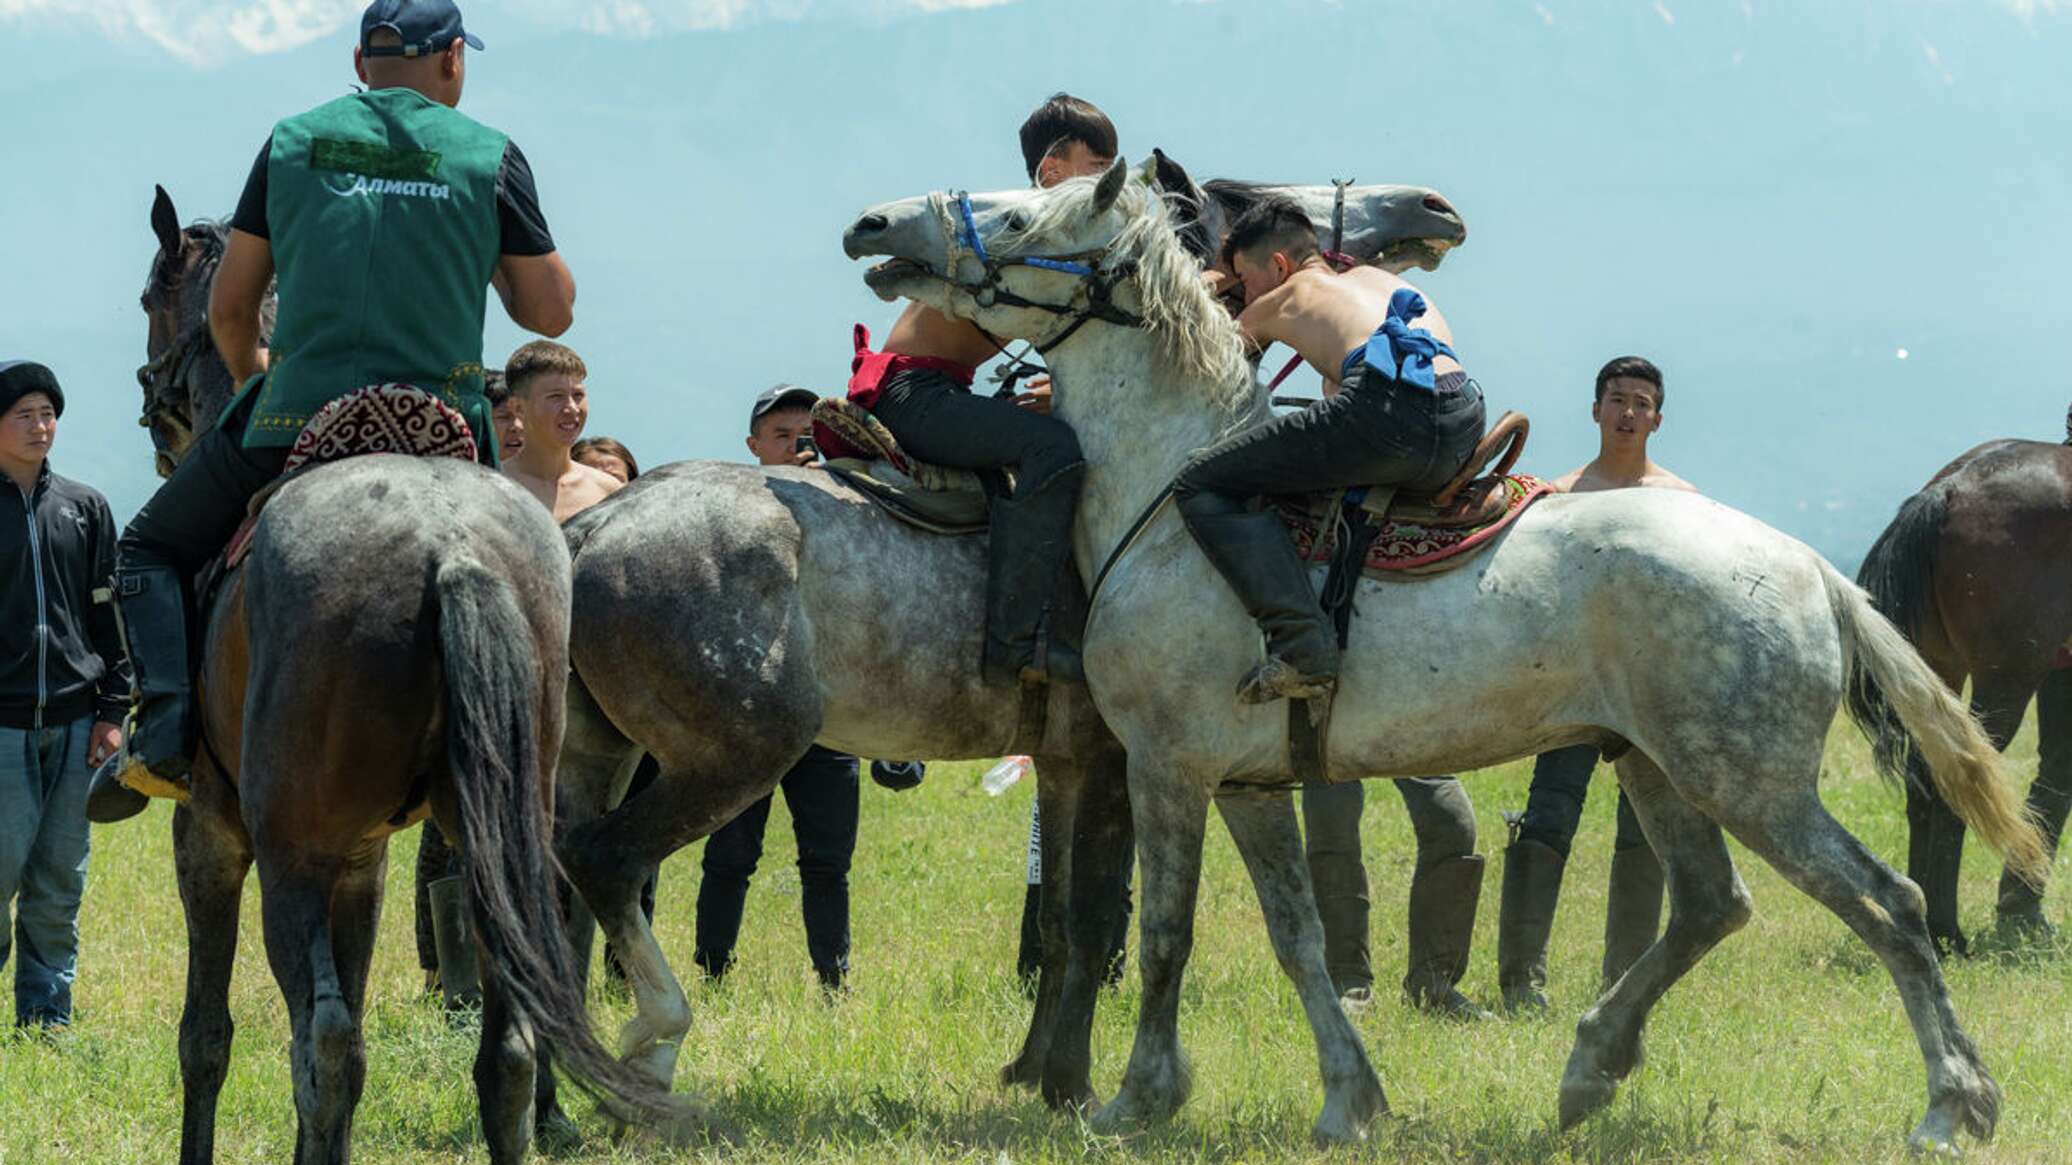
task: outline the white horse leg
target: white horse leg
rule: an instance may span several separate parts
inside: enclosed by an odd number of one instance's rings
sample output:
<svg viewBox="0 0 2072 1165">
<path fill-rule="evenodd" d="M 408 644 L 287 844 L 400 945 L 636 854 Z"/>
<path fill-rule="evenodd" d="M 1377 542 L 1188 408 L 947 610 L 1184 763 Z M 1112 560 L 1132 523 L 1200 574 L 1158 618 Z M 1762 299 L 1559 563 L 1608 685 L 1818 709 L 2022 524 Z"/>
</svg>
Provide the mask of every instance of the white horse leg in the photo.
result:
<svg viewBox="0 0 2072 1165">
<path fill-rule="evenodd" d="M 1927 926 L 1925 901 L 1920 889 L 1880 861 L 1824 810 L 1809 777 L 1800 793 L 1785 797 L 1756 783 L 1735 786 L 1745 794 L 1723 807 L 1718 817 L 1734 835 L 1767 860 L 1792 883 L 1829 908 L 1875 951 L 1890 972 L 1906 1009 L 1926 1065 L 1929 1103 L 1926 1115 L 1910 1135 L 1908 1144 L 1917 1151 L 1954 1151 L 1960 1128 L 1983 1140 L 1991 1137 L 1998 1120 L 2001 1092 L 1956 1018 Z"/>
<path fill-rule="evenodd" d="M 1304 848 L 1289 792 L 1279 790 L 1220 794 L 1215 802 L 1253 880 L 1280 966 L 1298 991 L 1316 1042 L 1326 1099 L 1312 1132 L 1319 1145 L 1364 1141 L 1369 1122 L 1388 1110 L 1382 1087 L 1332 985 L 1324 957 L 1322 930 L 1309 878 Z"/>
<path fill-rule="evenodd" d="M 1139 1021 L 1130 1059 L 1118 1094 L 1095 1113 L 1090 1124 L 1097 1133 L 1117 1133 L 1172 1116 L 1192 1090 L 1190 1072 L 1178 1038 L 1177 1022 L 1182 976 L 1190 953 L 1209 798 L 1204 788 L 1161 758 L 1145 762 L 1134 748 L 1128 759 L 1131 808 L 1137 831 L 1139 865 L 1143 880 L 1140 919 L 1140 959 L 1143 986 Z"/>
<path fill-rule="evenodd" d="M 1743 926 L 1751 916 L 1751 898 L 1736 871 L 1718 825 L 1678 796 L 1653 760 L 1634 750 L 1618 761 L 1619 780 L 1665 870 L 1671 901 L 1669 925 L 1656 941 L 1579 1021 L 1576 1042 L 1560 1085 L 1559 1110 L 1562 1127 L 1570 1127 L 1610 1103 L 1620 1082 L 1642 1061 L 1642 1031 L 1653 1005 L 1717 943 Z"/>
</svg>

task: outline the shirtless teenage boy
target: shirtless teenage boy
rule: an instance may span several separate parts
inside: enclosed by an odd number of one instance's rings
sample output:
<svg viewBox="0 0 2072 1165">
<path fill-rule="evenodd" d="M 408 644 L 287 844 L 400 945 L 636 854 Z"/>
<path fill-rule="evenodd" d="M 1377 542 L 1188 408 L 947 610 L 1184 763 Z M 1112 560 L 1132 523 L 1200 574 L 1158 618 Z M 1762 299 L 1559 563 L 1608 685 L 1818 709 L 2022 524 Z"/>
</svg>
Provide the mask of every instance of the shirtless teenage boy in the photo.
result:
<svg viewBox="0 0 2072 1165">
<path fill-rule="evenodd" d="M 1289 200 L 1270 197 L 1246 212 L 1233 226 L 1223 250 L 1224 263 L 1245 292 L 1239 327 L 1254 350 L 1285 342 L 1326 376 L 1325 400 L 1234 435 L 1193 458 L 1175 482 L 1176 503 L 1191 533 L 1265 633 L 1267 658 L 1238 684 L 1240 701 L 1322 697 L 1335 687 L 1339 664 L 1336 634 L 1315 597 L 1308 567 L 1301 562 L 1279 517 L 1254 507 L 1257 497 L 1358 485 L 1396 485 L 1411 491 L 1439 489 L 1459 471 L 1484 433 L 1482 394 L 1455 359 L 1446 322 L 1411 285 L 1386 272 L 1367 266 L 1336 274 L 1318 251 L 1314 227 L 1304 210 Z"/>
<path fill-rule="evenodd" d="M 503 467 L 505 473 L 549 508 L 558 524 L 622 488 L 623 484 L 606 473 L 572 460 L 571 450 L 587 421 L 586 365 L 572 349 L 551 341 L 533 341 L 514 351 L 506 365 L 505 376 L 513 406 L 523 427 L 524 441 L 517 455 Z"/>
</svg>

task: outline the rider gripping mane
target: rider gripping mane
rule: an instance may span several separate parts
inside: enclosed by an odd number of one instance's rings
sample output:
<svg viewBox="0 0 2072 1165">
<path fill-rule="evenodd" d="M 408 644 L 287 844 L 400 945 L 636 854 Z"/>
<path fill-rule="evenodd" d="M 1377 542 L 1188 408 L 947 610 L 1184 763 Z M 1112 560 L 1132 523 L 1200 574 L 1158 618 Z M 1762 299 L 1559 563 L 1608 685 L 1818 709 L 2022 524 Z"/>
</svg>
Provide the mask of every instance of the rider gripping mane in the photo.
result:
<svg viewBox="0 0 2072 1165">
<path fill-rule="evenodd" d="M 575 287 L 543 222 L 525 156 L 503 134 L 455 111 L 465 81 L 465 48 L 481 49 L 450 0 L 374 0 L 363 14 L 354 67 L 368 88 L 277 123 L 248 178 L 212 290 L 209 317 L 215 344 L 242 388 L 216 426 L 198 439 L 174 473 L 130 523 L 119 544 L 118 600 L 141 699 L 127 757 L 119 755 L 97 775 L 97 788 L 137 763 L 167 782 L 183 782 L 194 751 L 186 593 L 190 580 L 237 529 L 252 496 L 278 475 L 302 427 L 323 405 L 367 384 L 407 382 L 459 409 L 475 432 L 483 462 L 497 459 L 483 387 L 481 343 L 488 287 L 494 286 L 515 323 L 556 336 L 570 324 Z M 260 307 L 277 273 L 280 305 L 270 350 L 261 343 Z"/>
</svg>

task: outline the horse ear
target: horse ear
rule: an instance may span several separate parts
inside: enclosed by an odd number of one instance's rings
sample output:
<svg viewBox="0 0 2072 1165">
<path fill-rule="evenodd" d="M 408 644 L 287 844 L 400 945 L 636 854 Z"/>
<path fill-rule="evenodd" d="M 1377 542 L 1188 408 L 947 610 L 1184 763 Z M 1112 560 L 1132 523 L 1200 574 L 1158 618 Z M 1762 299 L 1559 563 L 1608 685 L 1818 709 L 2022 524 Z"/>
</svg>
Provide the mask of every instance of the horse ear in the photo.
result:
<svg viewBox="0 0 2072 1165">
<path fill-rule="evenodd" d="M 1182 196 L 1198 204 L 1201 200 L 1201 192 L 1183 167 L 1160 150 L 1155 148 L 1152 157 L 1152 170 L 1154 177 L 1154 185 L 1163 192 Z"/>
<path fill-rule="evenodd" d="M 155 186 L 156 194 L 150 216 L 151 225 L 160 243 L 161 250 L 168 255 L 177 255 L 184 246 L 184 238 L 181 231 L 177 214 L 170 196 L 162 186 Z"/>
<path fill-rule="evenodd" d="M 1129 174 L 1129 168 L 1125 159 L 1118 157 L 1096 185 L 1092 211 L 1097 216 L 1108 211 L 1118 199 Z"/>
</svg>

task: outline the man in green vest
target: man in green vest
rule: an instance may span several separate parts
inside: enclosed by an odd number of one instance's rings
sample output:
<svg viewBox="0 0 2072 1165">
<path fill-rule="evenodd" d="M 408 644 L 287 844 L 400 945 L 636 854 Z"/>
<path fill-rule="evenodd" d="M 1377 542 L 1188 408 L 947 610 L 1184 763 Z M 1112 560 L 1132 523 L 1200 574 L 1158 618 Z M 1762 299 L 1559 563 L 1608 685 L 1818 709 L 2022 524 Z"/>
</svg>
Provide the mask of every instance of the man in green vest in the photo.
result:
<svg viewBox="0 0 2072 1165">
<path fill-rule="evenodd" d="M 289 448 L 312 415 L 326 403 L 368 384 L 400 381 L 430 392 L 468 417 L 486 462 L 494 465 L 496 443 L 483 390 L 482 339 L 488 288 L 494 287 L 516 324 L 547 336 L 561 335 L 571 324 L 575 285 L 545 226 L 527 160 L 506 136 L 457 112 L 469 49 L 482 49 L 451 0 L 374 0 L 363 14 L 354 67 L 367 88 L 276 124 L 246 183 L 211 292 L 209 318 L 216 347 L 242 388 L 215 427 L 201 435 L 174 473 L 129 524 L 120 541 L 116 590 L 141 698 L 129 747 L 98 774 L 97 792 L 117 781 L 159 790 L 184 783 L 194 747 L 187 620 L 189 581 L 235 532 L 253 495 L 280 473 Z M 260 308 L 276 275 L 280 301 L 270 349 L 261 343 Z"/>
</svg>

